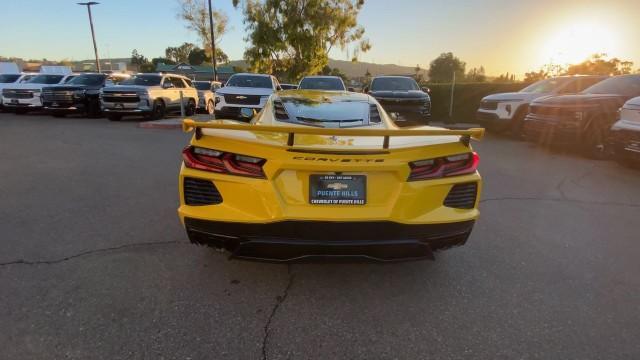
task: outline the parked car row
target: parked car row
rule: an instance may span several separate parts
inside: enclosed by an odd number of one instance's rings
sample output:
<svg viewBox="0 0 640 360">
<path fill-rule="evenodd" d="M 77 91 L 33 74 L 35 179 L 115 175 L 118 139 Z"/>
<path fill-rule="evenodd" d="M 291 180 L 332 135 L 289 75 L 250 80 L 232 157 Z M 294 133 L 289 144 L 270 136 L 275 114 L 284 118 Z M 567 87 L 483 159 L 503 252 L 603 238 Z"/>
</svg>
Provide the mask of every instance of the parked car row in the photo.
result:
<svg viewBox="0 0 640 360">
<path fill-rule="evenodd" d="M 353 88 L 347 88 L 340 77 L 319 75 L 304 77 L 298 85 L 287 84 L 281 85 L 275 76 L 264 74 L 240 73 L 232 75 L 225 85 L 218 82 L 202 81 L 193 81 L 181 75 L 162 73 L 148 73 L 132 75 L 116 73 L 92 73 L 72 74 L 69 68 L 66 74 L 29 74 L 1 75 L 2 102 L 8 110 L 20 113 L 36 110 L 43 110 L 59 118 L 68 114 L 80 114 L 90 117 L 104 116 L 116 122 L 126 115 L 141 115 L 149 119 L 162 119 L 167 113 L 184 111 L 188 117 L 199 111 L 214 115 L 218 118 L 242 119 L 241 110 L 246 108 L 260 111 L 274 92 L 289 89 L 352 92 Z M 408 120 L 427 124 L 430 117 L 431 103 L 428 89 L 419 87 L 413 78 L 400 76 L 378 76 L 363 90 L 377 100 L 384 109 L 398 121 Z"/>
<path fill-rule="evenodd" d="M 634 159 L 640 163 L 640 75 L 620 75 L 611 77 L 593 76 L 569 76 L 543 80 L 515 93 L 497 94 L 488 96 L 483 99 L 477 113 L 477 119 L 490 130 L 503 131 L 509 129 L 515 136 L 546 144 L 560 144 L 580 148 L 584 154 L 592 158 L 601 159 L 611 155 L 625 162 Z"/>
</svg>

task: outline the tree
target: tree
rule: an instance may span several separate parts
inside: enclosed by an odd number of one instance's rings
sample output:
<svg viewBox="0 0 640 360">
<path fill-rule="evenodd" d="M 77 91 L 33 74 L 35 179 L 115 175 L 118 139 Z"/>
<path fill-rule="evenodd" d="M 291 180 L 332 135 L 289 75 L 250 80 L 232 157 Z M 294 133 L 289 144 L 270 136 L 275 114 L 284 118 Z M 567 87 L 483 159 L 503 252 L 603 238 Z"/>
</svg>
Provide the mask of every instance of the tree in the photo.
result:
<svg viewBox="0 0 640 360">
<path fill-rule="evenodd" d="M 201 41 L 202 46 L 206 52 L 210 57 L 211 49 L 210 22 L 208 8 L 205 0 L 177 0 L 180 6 L 180 11 L 177 17 L 184 21 L 187 29 L 196 33 Z M 212 9 L 212 15 L 214 26 L 214 35 L 216 42 L 216 49 L 220 40 L 227 30 L 228 18 L 226 14 L 216 9 Z M 216 51 L 216 58 L 218 58 L 218 52 Z"/>
<path fill-rule="evenodd" d="M 531 83 L 548 78 L 549 74 L 543 69 L 542 69 L 537 72 L 533 71 L 525 73 L 525 77 L 524 82 L 527 83 Z"/>
<path fill-rule="evenodd" d="M 148 63 L 141 64 L 139 67 L 139 71 L 143 73 L 151 73 L 156 71 L 156 67 L 151 63 L 147 62 Z"/>
<path fill-rule="evenodd" d="M 189 64 L 194 65 L 200 65 L 207 60 L 207 56 L 205 50 L 200 48 L 195 48 L 190 52 L 188 56 L 188 60 Z"/>
<path fill-rule="evenodd" d="M 589 75 L 616 75 L 629 74 L 632 72 L 633 62 L 621 60 L 617 58 L 606 59 L 607 54 L 602 53 L 592 54 L 591 57 L 579 64 L 570 65 L 565 74 L 572 75 L 580 74 Z"/>
<path fill-rule="evenodd" d="M 486 80 L 485 70 L 483 66 L 478 67 L 480 68 L 475 68 L 475 67 L 470 70 L 469 71 L 466 76 L 466 81 L 471 82 L 485 82 Z"/>
<path fill-rule="evenodd" d="M 245 59 L 254 71 L 276 74 L 281 73 L 294 82 L 304 76 L 319 73 L 328 62 L 329 51 L 336 46 L 346 50 L 353 43 L 356 47 L 352 52 L 354 61 L 360 52 L 366 52 L 371 48 L 370 43 L 364 37 L 365 29 L 357 24 L 357 15 L 364 4 L 364 0 L 332 0 L 326 1 L 310 0 L 245 0 L 244 5 L 244 21 L 248 35 L 246 39 L 249 43 L 244 55 Z"/>
<path fill-rule="evenodd" d="M 135 49 L 132 51 L 131 60 L 131 64 L 135 65 L 139 65 L 138 66 L 149 62 L 147 58 L 142 55 L 138 53 L 137 49 Z"/>
<path fill-rule="evenodd" d="M 316 74 L 320 75 L 337 76 L 342 78 L 345 81 L 349 80 L 348 79 L 347 75 L 343 73 L 340 69 L 336 68 L 331 68 L 330 66 L 326 65 L 325 65 L 321 71 Z"/>
<path fill-rule="evenodd" d="M 419 84 L 423 82 L 423 76 L 421 73 L 422 70 L 418 63 L 414 69 L 415 75 L 415 79 L 418 83 Z"/>
<path fill-rule="evenodd" d="M 452 81 L 454 71 L 457 79 L 461 80 L 464 79 L 466 63 L 456 57 L 450 52 L 446 53 L 443 53 L 437 58 L 430 63 L 429 72 L 429 81 L 436 83 L 447 83 Z"/>
<path fill-rule="evenodd" d="M 189 55 L 196 46 L 191 43 L 186 42 L 178 47 L 167 47 L 165 50 L 165 57 L 176 63 L 185 63 L 189 61 Z"/>
</svg>

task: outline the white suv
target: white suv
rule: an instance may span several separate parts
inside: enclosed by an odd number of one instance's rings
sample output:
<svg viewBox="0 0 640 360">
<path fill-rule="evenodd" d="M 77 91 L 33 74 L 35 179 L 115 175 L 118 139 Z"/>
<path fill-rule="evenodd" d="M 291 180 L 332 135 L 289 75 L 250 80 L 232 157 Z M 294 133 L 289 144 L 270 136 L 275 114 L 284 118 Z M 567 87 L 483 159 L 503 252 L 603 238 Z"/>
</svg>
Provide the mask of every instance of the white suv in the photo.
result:
<svg viewBox="0 0 640 360">
<path fill-rule="evenodd" d="M 2 89 L 2 101 L 3 107 L 16 113 L 21 114 L 33 110 L 39 110 L 43 108 L 41 97 L 43 87 L 50 85 L 64 84 L 74 78 L 76 74 L 54 74 L 40 73 L 26 81 L 19 83 L 15 83 Z"/>
<path fill-rule="evenodd" d="M 26 82 L 38 74 L 36 73 L 4 73 L 0 75 L 0 109 L 4 108 L 3 107 L 2 102 L 2 89 L 8 87 L 12 87 L 16 84 L 20 84 Z"/>
<path fill-rule="evenodd" d="M 215 102 L 215 117 L 218 119 L 230 118 L 231 119 L 241 119 L 241 109 L 246 108 L 250 108 L 259 111 L 264 107 L 270 95 L 276 91 L 282 90 L 277 80 L 274 76 L 261 74 L 239 73 L 231 76 L 225 86 L 216 91 Z"/>
<path fill-rule="evenodd" d="M 125 80 L 118 85 L 103 88 L 101 94 L 102 109 L 109 120 L 118 121 L 125 115 L 142 115 L 146 118 L 155 120 L 163 118 L 169 112 L 181 112 L 181 92 L 186 116 L 191 116 L 197 111 L 198 94 L 190 79 L 180 75 L 170 74 L 142 73 Z"/>
</svg>

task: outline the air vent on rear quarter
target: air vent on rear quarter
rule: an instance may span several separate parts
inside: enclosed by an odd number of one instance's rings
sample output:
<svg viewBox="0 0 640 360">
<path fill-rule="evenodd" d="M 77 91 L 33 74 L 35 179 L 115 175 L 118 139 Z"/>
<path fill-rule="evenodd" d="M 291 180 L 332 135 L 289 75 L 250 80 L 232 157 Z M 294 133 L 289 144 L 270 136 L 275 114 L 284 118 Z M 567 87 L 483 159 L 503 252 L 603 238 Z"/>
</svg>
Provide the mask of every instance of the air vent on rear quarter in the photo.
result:
<svg viewBox="0 0 640 360">
<path fill-rule="evenodd" d="M 289 116 L 281 100 L 276 100 L 274 101 L 273 102 L 274 112 L 276 119 L 281 120 L 288 120 Z"/>
<path fill-rule="evenodd" d="M 184 190 L 184 198 L 187 205 L 197 206 L 206 205 L 213 205 L 222 203 L 222 197 L 218 190 L 212 182 L 207 180 L 186 177 L 183 184 Z"/>
<path fill-rule="evenodd" d="M 381 119 L 379 111 L 376 104 L 370 104 L 369 122 L 372 123 L 380 123 L 381 121 Z"/>
<path fill-rule="evenodd" d="M 458 184 L 454 185 L 449 192 L 444 202 L 445 206 L 453 208 L 466 209 L 470 209 L 474 208 L 476 201 L 478 187 L 476 182 L 470 183 Z"/>
</svg>

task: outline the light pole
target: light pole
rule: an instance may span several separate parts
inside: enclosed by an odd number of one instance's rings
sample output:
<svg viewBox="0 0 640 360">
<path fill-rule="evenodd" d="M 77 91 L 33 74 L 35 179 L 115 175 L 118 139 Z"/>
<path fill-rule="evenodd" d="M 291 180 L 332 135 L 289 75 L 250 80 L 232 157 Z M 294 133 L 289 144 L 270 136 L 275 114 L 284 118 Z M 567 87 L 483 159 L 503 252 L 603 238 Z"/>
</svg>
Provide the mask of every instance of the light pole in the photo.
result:
<svg viewBox="0 0 640 360">
<path fill-rule="evenodd" d="M 99 4 L 98 2 L 90 1 L 92 2 L 77 3 L 78 5 L 82 5 L 87 7 L 90 25 L 93 42 L 95 57 L 96 63 L 96 67 L 98 72 L 101 72 L 101 69 L 99 60 L 97 47 L 95 38 L 95 34 L 93 25 L 91 9 L 91 6 Z"/>
<path fill-rule="evenodd" d="M 214 81 L 218 80 L 217 76 L 216 63 L 216 59 L 215 55 L 216 55 L 215 41 L 213 25 L 212 10 L 211 0 L 208 0 L 208 8 L 209 12 L 210 28 L 211 38 L 212 56 L 212 60 L 214 76 Z"/>
</svg>

